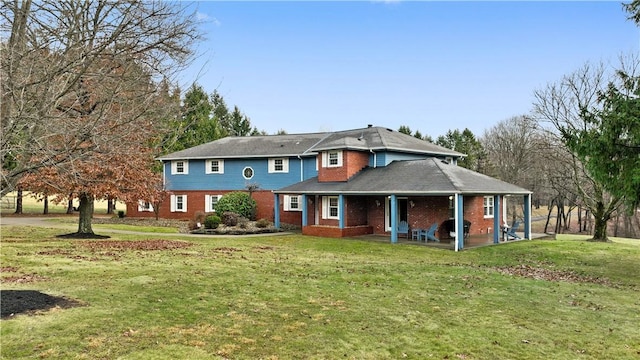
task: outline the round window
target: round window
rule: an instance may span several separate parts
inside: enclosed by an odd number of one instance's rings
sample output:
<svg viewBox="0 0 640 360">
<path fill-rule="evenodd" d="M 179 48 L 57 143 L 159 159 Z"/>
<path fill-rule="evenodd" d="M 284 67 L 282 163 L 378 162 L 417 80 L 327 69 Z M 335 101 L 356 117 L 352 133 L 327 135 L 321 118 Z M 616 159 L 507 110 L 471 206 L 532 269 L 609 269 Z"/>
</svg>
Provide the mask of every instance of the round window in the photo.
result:
<svg viewBox="0 0 640 360">
<path fill-rule="evenodd" d="M 246 179 L 250 179 L 253 177 L 254 173 L 253 169 L 250 167 L 245 167 L 243 170 L 243 177 Z"/>
</svg>

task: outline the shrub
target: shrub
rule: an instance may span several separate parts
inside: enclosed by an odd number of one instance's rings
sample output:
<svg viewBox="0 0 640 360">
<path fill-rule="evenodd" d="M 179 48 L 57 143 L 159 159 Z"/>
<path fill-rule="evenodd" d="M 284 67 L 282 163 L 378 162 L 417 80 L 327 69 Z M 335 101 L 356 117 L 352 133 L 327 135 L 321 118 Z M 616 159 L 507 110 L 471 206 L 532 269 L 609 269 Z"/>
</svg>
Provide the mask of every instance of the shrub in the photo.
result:
<svg viewBox="0 0 640 360">
<path fill-rule="evenodd" d="M 222 223 L 223 223 L 227 226 L 236 226 L 238 222 L 239 215 L 235 212 L 227 211 L 222 214 Z"/>
<path fill-rule="evenodd" d="M 194 219 L 193 217 L 194 222 L 202 224 L 204 224 L 205 221 L 207 216 L 204 211 L 196 211 L 194 214 Z"/>
<path fill-rule="evenodd" d="M 248 219 L 244 217 L 240 217 L 238 220 L 238 222 L 237 226 L 242 229 L 246 229 L 248 226 L 249 221 Z"/>
<path fill-rule="evenodd" d="M 125 212 L 123 210 L 119 210 L 117 213 L 118 217 L 120 218 L 124 218 L 125 216 Z"/>
<path fill-rule="evenodd" d="M 255 216 L 256 206 L 256 202 L 247 192 L 233 192 L 223 195 L 216 204 L 216 213 L 223 214 L 226 212 L 232 212 L 244 217 L 251 219 Z M 236 225 L 228 225 L 232 227 Z"/>
<path fill-rule="evenodd" d="M 221 221 L 220 217 L 216 215 L 210 215 L 208 216 L 207 216 L 204 222 L 204 224 L 205 228 L 210 229 L 216 229 L 219 225 Z"/>
<path fill-rule="evenodd" d="M 194 219 L 190 219 L 188 223 L 188 229 L 194 231 L 192 230 L 196 230 L 200 228 L 201 223 L 196 222 Z"/>
<path fill-rule="evenodd" d="M 270 221 L 264 218 L 262 218 L 255 222 L 256 227 L 261 228 L 265 228 L 269 226 L 270 225 Z"/>
</svg>

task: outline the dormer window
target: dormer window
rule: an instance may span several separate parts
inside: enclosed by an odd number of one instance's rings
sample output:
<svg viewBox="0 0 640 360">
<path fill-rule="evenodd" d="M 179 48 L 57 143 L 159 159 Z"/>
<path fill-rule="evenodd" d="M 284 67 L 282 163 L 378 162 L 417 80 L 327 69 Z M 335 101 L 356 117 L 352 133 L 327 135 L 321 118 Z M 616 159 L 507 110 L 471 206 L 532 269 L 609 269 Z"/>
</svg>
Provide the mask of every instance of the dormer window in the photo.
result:
<svg viewBox="0 0 640 360">
<path fill-rule="evenodd" d="M 343 162 L 342 155 L 342 151 L 338 150 L 336 151 L 331 151 L 323 152 L 322 155 L 322 161 L 323 167 L 341 167 Z"/>
</svg>

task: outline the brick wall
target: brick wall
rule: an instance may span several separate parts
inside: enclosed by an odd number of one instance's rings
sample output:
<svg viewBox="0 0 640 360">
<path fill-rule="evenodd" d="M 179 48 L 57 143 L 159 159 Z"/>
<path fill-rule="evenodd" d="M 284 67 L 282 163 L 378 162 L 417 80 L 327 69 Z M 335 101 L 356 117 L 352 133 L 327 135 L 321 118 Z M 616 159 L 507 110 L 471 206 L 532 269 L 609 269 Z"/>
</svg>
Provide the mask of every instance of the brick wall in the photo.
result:
<svg viewBox="0 0 640 360">
<path fill-rule="evenodd" d="M 369 164 L 369 153 L 358 151 L 344 150 L 342 153 L 342 167 L 322 167 L 322 154 L 318 154 L 318 181 L 321 182 L 346 181 L 360 171 Z"/>
<path fill-rule="evenodd" d="M 219 191 L 178 191 L 173 193 L 177 195 L 187 195 L 187 212 L 170 212 L 170 199 L 169 195 L 160 207 L 159 218 L 184 219 L 193 219 L 196 212 L 205 212 L 205 195 L 223 195 L 232 191 Z M 252 193 L 252 198 L 256 200 L 257 206 L 256 218 L 259 219 L 263 218 L 274 221 L 274 194 L 270 191 L 264 190 L 262 191 L 256 191 Z M 139 212 L 137 203 L 127 203 L 127 217 L 155 217 L 154 212 Z M 301 212 L 288 212 L 281 211 L 281 221 L 287 223 L 297 225 L 301 225 Z M 280 202 L 282 211 L 283 201 L 283 197 L 281 196 Z"/>
</svg>

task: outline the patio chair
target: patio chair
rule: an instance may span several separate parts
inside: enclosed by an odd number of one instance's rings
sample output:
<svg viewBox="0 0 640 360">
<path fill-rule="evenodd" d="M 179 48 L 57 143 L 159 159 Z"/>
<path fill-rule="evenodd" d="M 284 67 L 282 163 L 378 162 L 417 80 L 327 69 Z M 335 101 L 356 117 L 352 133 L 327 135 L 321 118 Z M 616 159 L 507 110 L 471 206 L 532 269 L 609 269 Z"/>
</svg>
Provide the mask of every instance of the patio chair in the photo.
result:
<svg viewBox="0 0 640 360">
<path fill-rule="evenodd" d="M 503 234 L 506 238 L 506 240 L 510 240 L 510 238 L 516 239 L 520 239 L 522 238 L 518 235 L 516 233 L 520 225 L 520 220 L 515 220 L 511 227 L 509 227 L 505 229 L 503 229 Z"/>
<path fill-rule="evenodd" d="M 402 235 L 403 234 L 408 240 L 409 236 L 409 226 L 407 222 L 408 221 L 401 221 L 398 226 L 398 236 Z"/>
<path fill-rule="evenodd" d="M 436 232 L 439 224 L 435 223 L 431 225 L 431 226 L 425 233 L 425 241 L 427 242 L 430 240 L 436 242 L 440 242 L 440 241 L 435 235 Z"/>
</svg>

